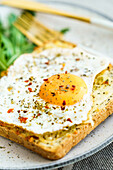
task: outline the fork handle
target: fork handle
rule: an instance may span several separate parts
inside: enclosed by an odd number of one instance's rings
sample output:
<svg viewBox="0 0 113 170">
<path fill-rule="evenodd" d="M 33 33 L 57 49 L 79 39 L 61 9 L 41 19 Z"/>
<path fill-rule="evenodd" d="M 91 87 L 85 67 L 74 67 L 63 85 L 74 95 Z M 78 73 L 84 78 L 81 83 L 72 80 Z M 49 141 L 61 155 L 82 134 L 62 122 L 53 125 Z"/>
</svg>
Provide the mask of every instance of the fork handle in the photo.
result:
<svg viewBox="0 0 113 170">
<path fill-rule="evenodd" d="M 112 22 L 108 20 L 97 18 L 91 18 L 90 22 L 93 24 L 106 28 L 107 28 L 113 31 L 113 22 Z"/>
<path fill-rule="evenodd" d="M 51 14 L 58 15 L 71 18 L 87 22 L 90 22 L 90 18 L 79 16 L 74 15 L 66 12 L 55 9 L 45 5 L 46 4 L 39 3 L 34 1 L 24 0 L 2 0 L 1 3 L 3 5 L 5 5 L 18 8 L 23 9 L 25 9 L 39 12 Z"/>
<path fill-rule="evenodd" d="M 1 4 L 11 6 L 11 7 L 15 7 L 17 8 L 30 10 L 40 12 L 51 14 L 58 15 L 66 17 L 75 19 L 89 23 L 97 25 L 103 27 L 108 28 L 113 30 L 113 22 L 110 21 L 97 18 L 91 18 L 79 16 L 72 14 L 62 11 L 55 9 L 45 5 L 46 4 L 39 3 L 34 1 L 24 0 L 2 0 Z"/>
</svg>

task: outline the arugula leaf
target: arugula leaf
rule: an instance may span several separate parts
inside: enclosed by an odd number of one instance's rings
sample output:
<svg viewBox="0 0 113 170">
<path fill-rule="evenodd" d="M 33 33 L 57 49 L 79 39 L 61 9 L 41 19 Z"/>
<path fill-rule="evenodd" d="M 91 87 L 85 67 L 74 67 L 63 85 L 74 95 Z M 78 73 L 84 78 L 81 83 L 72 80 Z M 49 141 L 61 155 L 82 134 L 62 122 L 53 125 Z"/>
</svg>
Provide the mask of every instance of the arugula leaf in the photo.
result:
<svg viewBox="0 0 113 170">
<path fill-rule="evenodd" d="M 8 23 L 7 28 L 5 28 L 1 20 L 0 23 L 0 71 L 6 70 L 16 59 L 20 55 L 23 53 L 28 53 L 32 52 L 35 46 L 34 44 L 29 41 L 28 40 L 26 37 L 13 26 L 13 22 L 16 20 L 17 16 L 14 14 L 10 14 L 7 19 L 8 21 Z"/>
<path fill-rule="evenodd" d="M 70 29 L 68 28 L 63 28 L 63 29 L 59 31 L 63 34 L 67 33 Z"/>
<path fill-rule="evenodd" d="M 0 34 L 2 32 L 3 33 L 4 32 L 4 28 L 2 23 L 0 19 Z"/>
<path fill-rule="evenodd" d="M 13 22 L 16 20 L 17 16 L 14 14 L 10 14 L 7 19 L 8 24 L 6 29 L 0 19 L 0 71 L 6 70 L 16 59 L 17 58 L 23 53 L 28 53 L 32 52 L 35 46 L 34 44 L 29 41 L 26 37 L 13 26 Z M 64 34 L 69 31 L 69 28 L 65 28 L 60 31 L 60 32 Z M 35 15 L 34 11 L 33 14 L 34 15 Z M 32 14 L 32 11 L 31 12 Z"/>
</svg>

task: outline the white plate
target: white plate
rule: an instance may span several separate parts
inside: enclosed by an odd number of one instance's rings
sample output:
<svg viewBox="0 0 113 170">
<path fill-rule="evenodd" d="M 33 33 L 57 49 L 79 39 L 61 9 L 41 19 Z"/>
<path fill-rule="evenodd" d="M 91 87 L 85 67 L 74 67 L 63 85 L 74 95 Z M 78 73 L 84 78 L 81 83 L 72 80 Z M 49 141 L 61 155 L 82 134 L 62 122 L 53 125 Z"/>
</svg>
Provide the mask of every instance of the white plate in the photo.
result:
<svg viewBox="0 0 113 170">
<path fill-rule="evenodd" d="M 109 118 L 100 125 L 89 135 L 76 146 L 63 158 L 59 160 L 55 161 L 53 161 L 47 160 L 25 148 L 21 146 L 2 137 L 0 137 L 0 146 L 4 147 L 5 148 L 0 148 L 0 169 L 32 169 L 37 168 L 50 169 L 63 166 L 71 163 L 76 162 L 93 154 L 109 144 L 113 139 L 113 131 L 112 133 L 113 125 L 113 116 L 110 116 Z M 91 25 L 78 21 L 73 20 L 64 18 L 62 17 L 51 16 L 42 14 L 38 14 L 38 17 L 43 23 L 52 28 L 59 30 L 63 28 L 68 27 L 70 28 L 70 31 L 65 35 L 65 39 L 72 42 L 79 43 L 86 46 L 90 47 L 95 50 L 99 51 L 107 55 L 108 56 L 113 57 L 113 50 L 112 46 L 113 42 L 113 32 L 112 32 L 108 30 Z M 88 16 L 105 17 L 109 19 L 108 17 L 102 14 L 82 6 L 76 5 L 69 3 L 65 3 L 54 1 L 50 1 L 46 0 L 49 4 L 55 7 L 60 9 L 64 9 L 70 12 L 70 11 L 74 13 L 83 14 L 83 13 Z M 8 8 L 4 7 L 0 7 L 0 16 L 5 22 L 5 17 L 8 13 L 13 12 L 19 13 L 21 11 Z M 90 51 L 94 53 L 96 51 Z M 46 2 L 44 1 L 40 0 L 42 1 L 40 2 Z"/>
</svg>

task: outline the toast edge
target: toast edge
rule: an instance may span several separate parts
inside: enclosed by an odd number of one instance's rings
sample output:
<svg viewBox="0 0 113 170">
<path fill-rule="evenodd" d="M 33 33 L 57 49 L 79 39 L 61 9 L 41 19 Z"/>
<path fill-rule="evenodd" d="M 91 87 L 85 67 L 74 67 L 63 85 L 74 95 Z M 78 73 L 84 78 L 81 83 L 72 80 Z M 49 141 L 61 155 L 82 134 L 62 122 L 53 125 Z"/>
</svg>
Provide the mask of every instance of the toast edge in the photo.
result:
<svg viewBox="0 0 113 170">
<path fill-rule="evenodd" d="M 31 142 L 27 140 L 20 135 L 17 135 L 14 131 L 9 129 L 6 127 L 4 127 L 0 126 L 0 136 L 2 136 L 11 140 L 22 145 L 27 148 L 41 155 L 42 156 L 51 160 L 55 160 L 59 159 L 63 157 L 69 152 L 71 148 L 77 144 L 83 139 L 94 129 L 110 115 L 113 113 L 113 100 L 107 104 L 106 108 L 103 109 L 99 111 L 99 113 L 94 116 L 93 115 L 94 126 L 93 126 L 90 124 L 83 125 L 78 131 L 77 129 L 77 134 L 72 133 L 67 136 L 60 144 L 55 147 L 50 148 L 46 146 L 42 143 L 41 142 L 37 144 Z"/>
</svg>

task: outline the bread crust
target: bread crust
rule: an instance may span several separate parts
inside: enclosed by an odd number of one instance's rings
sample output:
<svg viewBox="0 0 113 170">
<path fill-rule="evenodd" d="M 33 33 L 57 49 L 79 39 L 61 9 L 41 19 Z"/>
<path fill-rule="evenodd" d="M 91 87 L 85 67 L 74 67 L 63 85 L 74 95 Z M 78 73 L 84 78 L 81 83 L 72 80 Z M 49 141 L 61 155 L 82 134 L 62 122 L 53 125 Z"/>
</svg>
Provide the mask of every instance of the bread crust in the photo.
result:
<svg viewBox="0 0 113 170">
<path fill-rule="evenodd" d="M 14 130 L 9 129 L 6 127 L 4 127 L 0 126 L 0 135 L 13 141 L 20 144 L 29 149 L 39 154 L 44 157 L 52 160 L 56 160 L 61 158 L 65 156 L 67 152 L 69 152 L 71 148 L 81 141 L 83 139 L 94 129 L 110 115 L 113 113 L 113 100 L 107 104 L 106 108 L 103 109 L 99 111 L 100 112 L 92 117 L 94 124 L 92 127 L 91 123 L 85 124 L 80 127 L 81 128 L 77 130 L 77 134 L 75 133 L 71 133 L 66 136 L 59 145 L 52 147 L 51 148 L 47 146 L 40 142 L 38 144 L 34 142 L 31 142 L 21 135 L 17 135 Z"/>
<path fill-rule="evenodd" d="M 94 129 L 103 121 L 110 115 L 113 113 L 113 99 L 109 101 L 109 102 L 104 108 L 96 112 L 96 114 L 93 114 L 92 117 L 94 124 L 92 127 L 91 123 L 83 124 L 81 126 L 77 126 L 74 130 L 74 131 L 67 132 L 63 138 L 61 139 L 60 143 L 57 143 L 53 145 L 52 142 L 48 145 L 42 141 L 36 142 L 38 141 L 32 140 L 30 140 L 22 133 L 17 134 L 17 131 L 15 130 L 16 126 L 12 125 L 13 128 L 8 127 L 7 124 L 0 121 L 0 135 L 22 145 L 27 148 L 41 155 L 46 158 L 53 160 L 56 160 L 61 158 L 65 156 L 70 150 L 73 147 L 83 139 Z M 68 47 L 73 48 L 74 46 L 73 44 L 61 42 L 54 42 L 53 46 L 51 47 L 56 47 L 55 46 L 59 47 L 64 47 L 64 48 L 68 46 Z M 44 49 L 50 48 L 51 46 L 51 44 L 47 44 L 47 48 L 45 45 L 45 48 L 37 48 L 34 54 L 43 50 Z M 36 134 L 32 134 L 35 136 L 36 138 Z M 27 130 L 26 131 L 27 133 Z"/>
</svg>

